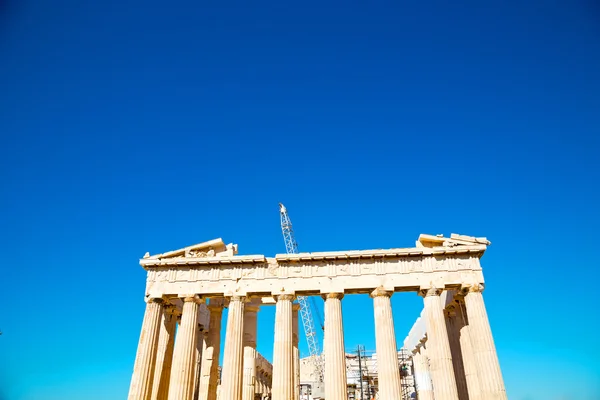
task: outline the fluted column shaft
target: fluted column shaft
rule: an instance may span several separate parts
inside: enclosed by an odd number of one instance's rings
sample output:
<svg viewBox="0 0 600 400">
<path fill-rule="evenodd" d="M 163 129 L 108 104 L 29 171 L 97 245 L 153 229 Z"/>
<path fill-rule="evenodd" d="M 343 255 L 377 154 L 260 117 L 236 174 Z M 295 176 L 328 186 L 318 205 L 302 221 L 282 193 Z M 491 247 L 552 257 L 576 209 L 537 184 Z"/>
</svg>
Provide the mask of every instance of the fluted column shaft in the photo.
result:
<svg viewBox="0 0 600 400">
<path fill-rule="evenodd" d="M 273 359 L 272 396 L 272 400 L 291 400 L 294 398 L 293 391 L 293 350 L 292 307 L 292 302 L 295 296 L 287 294 L 275 295 L 276 301 L 275 330 Z"/>
<path fill-rule="evenodd" d="M 196 363 L 196 353 L 198 326 L 198 312 L 199 304 L 204 301 L 197 296 L 189 296 L 184 298 L 183 308 L 181 320 L 175 344 L 169 390 L 168 400 L 192 400 L 194 391 L 194 383 Z"/>
<path fill-rule="evenodd" d="M 262 397 L 263 390 L 262 385 L 262 371 L 258 369 L 256 371 L 256 377 L 255 394 L 261 395 L 261 399 Z"/>
<path fill-rule="evenodd" d="M 424 310 L 426 315 L 427 331 L 427 348 L 430 364 L 430 371 L 436 400 L 458 400 L 458 395 L 449 341 L 446 328 L 444 313 L 440 298 L 441 290 L 435 288 L 431 288 L 420 293 L 424 298 Z"/>
<path fill-rule="evenodd" d="M 243 336 L 243 387 L 242 400 L 254 400 L 256 377 L 256 352 L 257 330 L 257 313 L 259 309 L 258 303 L 254 302 L 245 304 L 243 327 L 244 331 Z"/>
<path fill-rule="evenodd" d="M 261 371 L 260 376 L 260 393 L 262 397 L 260 398 L 262 398 L 267 395 L 266 381 L 265 372 L 263 371 Z"/>
<path fill-rule="evenodd" d="M 199 395 L 201 380 L 201 368 L 205 343 L 205 334 L 204 327 L 199 325 L 198 327 L 196 347 L 196 364 L 194 378 L 194 389 L 193 400 L 199 400 Z"/>
<path fill-rule="evenodd" d="M 153 386 L 151 400 L 167 400 L 171 370 L 175 337 L 175 332 L 177 321 L 177 312 L 175 306 L 167 306 L 164 310 L 160 326 L 159 340 L 157 347 L 157 354 L 154 373 Z"/>
<path fill-rule="evenodd" d="M 230 400 L 241 400 L 242 396 L 243 366 L 243 336 L 244 330 L 243 326 L 244 320 L 244 307 L 245 297 L 233 296 L 230 300 L 228 314 L 222 373 L 221 392 L 220 398 Z"/>
<path fill-rule="evenodd" d="M 452 303 L 445 311 L 446 328 L 449 341 L 454 372 L 459 400 L 470 400 L 467 387 L 459 335 L 459 321 L 457 321 L 456 303 Z"/>
<path fill-rule="evenodd" d="M 420 400 L 434 400 L 433 389 L 429 369 L 429 362 L 424 345 L 421 345 L 413 354 L 413 363 L 414 375 L 415 389 L 417 393 L 417 398 Z"/>
<path fill-rule="evenodd" d="M 477 285 L 469 287 L 465 290 L 464 299 L 467 316 L 469 323 L 473 352 L 475 356 L 480 385 L 481 397 L 486 400 L 505 400 L 507 397 L 497 354 L 485 306 L 482 295 L 483 285 Z"/>
<path fill-rule="evenodd" d="M 271 374 L 267 376 L 267 392 L 270 398 L 272 398 L 269 400 L 272 400 L 273 386 L 273 375 Z"/>
<path fill-rule="evenodd" d="M 471 340 L 470 329 L 464 308 L 464 304 L 461 300 L 457 305 L 456 311 L 457 315 L 457 328 L 459 332 L 459 338 L 465 376 L 467 386 L 469 395 L 469 400 L 482 400 L 480 390 L 479 381 L 475 359 L 473 352 Z"/>
<path fill-rule="evenodd" d="M 153 376 L 157 352 L 160 328 L 160 323 L 163 313 L 163 300 L 158 298 L 150 298 L 147 302 L 133 371 L 128 398 L 130 400 L 148 400 L 151 398 L 153 382 Z"/>
<path fill-rule="evenodd" d="M 323 296 L 325 300 L 325 332 L 324 339 L 325 373 L 324 379 L 325 387 L 325 398 L 328 400 L 347 400 L 347 386 L 345 356 L 341 301 L 343 297 L 343 293 L 330 293 Z"/>
<path fill-rule="evenodd" d="M 379 398 L 384 399 L 401 399 L 401 382 L 400 377 L 395 332 L 391 304 L 391 298 L 392 292 L 385 291 L 382 287 L 374 290 L 371 294 L 374 304 L 375 327 L 376 341 L 376 348 L 379 386 Z"/>
<path fill-rule="evenodd" d="M 223 304 L 223 299 L 211 298 L 208 307 L 210 313 L 209 322 L 209 330 L 205 339 L 205 348 L 203 352 L 203 359 L 201 369 L 201 378 L 199 396 L 199 400 L 216 400 L 217 394 L 218 372 L 220 352 L 221 334 L 221 327 Z"/>
<path fill-rule="evenodd" d="M 294 371 L 293 375 L 294 381 L 294 400 L 299 400 L 300 394 L 300 367 L 299 344 L 299 336 L 298 313 L 301 304 L 293 304 L 292 309 L 292 333 L 293 355 L 293 359 Z"/>
</svg>

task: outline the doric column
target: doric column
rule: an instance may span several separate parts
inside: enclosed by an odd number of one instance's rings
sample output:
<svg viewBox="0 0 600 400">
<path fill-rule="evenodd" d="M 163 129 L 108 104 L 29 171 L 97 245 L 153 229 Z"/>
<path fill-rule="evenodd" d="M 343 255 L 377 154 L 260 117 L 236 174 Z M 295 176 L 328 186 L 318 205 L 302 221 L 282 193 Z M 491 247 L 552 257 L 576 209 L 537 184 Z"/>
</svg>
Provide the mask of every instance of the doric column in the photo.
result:
<svg viewBox="0 0 600 400">
<path fill-rule="evenodd" d="M 290 400 L 294 398 L 293 391 L 293 349 L 292 338 L 293 334 L 292 323 L 292 303 L 294 296 L 290 294 L 282 294 L 274 296 L 276 300 L 275 329 L 273 360 L 272 395 L 272 400 Z"/>
<path fill-rule="evenodd" d="M 448 339 L 448 334 L 446 330 L 446 322 L 444 318 L 444 311 L 440 297 L 442 290 L 435 288 L 430 288 L 419 292 L 423 299 L 427 328 L 427 353 L 429 357 L 429 370 L 431 373 L 431 379 L 436 400 L 458 400 L 458 392 L 456 389 L 456 381 L 454 377 L 454 367 L 452 364 L 452 356 L 450 352 L 450 343 Z"/>
<path fill-rule="evenodd" d="M 210 313 L 209 326 L 209 330 L 205 338 L 205 348 L 203 352 L 203 359 L 201 369 L 201 376 L 199 396 L 199 400 L 216 400 L 217 396 L 218 370 L 219 364 L 221 336 L 221 327 L 223 304 L 223 299 L 211 298 L 207 307 Z"/>
<path fill-rule="evenodd" d="M 325 331 L 324 340 L 325 374 L 324 378 L 325 388 L 325 399 L 330 400 L 347 400 L 347 386 L 345 356 L 341 301 L 343 297 L 343 293 L 330 293 L 322 296 L 325 300 Z"/>
<path fill-rule="evenodd" d="M 169 400 L 193 400 L 194 383 L 196 363 L 196 353 L 198 326 L 198 308 L 200 303 L 204 301 L 196 295 L 191 295 L 184 298 L 181 322 L 177 334 L 174 351 L 171 376 L 169 387 Z"/>
<path fill-rule="evenodd" d="M 206 333 L 202 325 L 198 325 L 197 339 L 196 346 L 196 364 L 194 378 L 194 389 L 193 400 L 198 400 L 199 398 L 200 387 L 201 377 L 201 368 L 205 343 L 205 335 Z"/>
<path fill-rule="evenodd" d="M 245 304 L 243 323 L 243 381 L 242 383 L 243 387 L 242 400 L 254 400 L 256 375 L 256 352 L 257 330 L 257 313 L 259 310 L 259 306 L 255 299 L 253 302 Z"/>
<path fill-rule="evenodd" d="M 266 391 L 267 395 L 269 398 L 269 400 L 272 400 L 273 390 L 273 375 L 268 373 L 267 375 L 266 373 Z"/>
<path fill-rule="evenodd" d="M 427 335 L 427 351 L 430 363 L 430 371 L 436 400 L 458 400 L 458 395 L 451 354 L 449 341 L 446 328 L 444 313 L 440 297 L 442 290 L 435 288 L 432 288 L 420 291 L 420 295 L 424 297 L 424 309 L 426 317 Z"/>
<path fill-rule="evenodd" d="M 453 367 L 459 400 L 470 400 L 467 387 L 466 379 L 463 362 L 459 334 L 460 323 L 457 319 L 456 303 L 452 303 L 446 308 L 445 312 L 446 328 L 449 341 Z"/>
<path fill-rule="evenodd" d="M 256 377 L 255 384 L 255 395 L 260 395 L 262 399 L 262 372 L 258 367 L 256 370 L 256 374 L 255 379 Z"/>
<path fill-rule="evenodd" d="M 294 381 L 294 400 L 299 400 L 300 392 L 300 368 L 299 345 L 299 337 L 298 316 L 298 312 L 300 308 L 300 304 L 296 303 L 292 305 L 292 333 L 293 355 L 293 359 L 294 371 L 293 375 Z"/>
<path fill-rule="evenodd" d="M 258 383 L 259 381 L 258 389 L 258 393 L 259 393 L 261 397 L 260 396 L 261 400 L 266 394 L 264 379 L 264 371 L 260 370 L 259 372 L 258 370 Z"/>
<path fill-rule="evenodd" d="M 264 371 L 261 371 L 261 390 L 262 398 L 266 397 L 268 393 L 266 371 L 262 370 Z"/>
<path fill-rule="evenodd" d="M 486 310 L 482 295 L 483 285 L 475 285 L 463 289 L 464 299 L 471 337 L 471 341 L 479 378 L 481 398 L 487 400 L 505 400 L 507 397 L 494 342 Z"/>
<path fill-rule="evenodd" d="M 379 398 L 384 399 L 401 399 L 401 384 L 394 326 L 390 297 L 393 293 L 385 290 L 381 287 L 376 289 L 371 293 L 374 303 L 375 329 L 376 339 L 376 349 L 378 369 L 379 393 Z"/>
<path fill-rule="evenodd" d="M 130 400 L 145 400 L 150 399 L 152 391 L 153 381 L 153 376 L 156 359 L 160 328 L 160 323 L 163 313 L 163 300 L 159 298 L 151 298 L 147 300 L 145 312 L 132 376 L 128 398 Z"/>
<path fill-rule="evenodd" d="M 230 400 L 241 400 L 242 396 L 243 360 L 244 307 L 245 297 L 234 296 L 230 298 L 226 331 L 226 335 L 223 362 L 221 385 L 221 393 L 220 398 Z"/>
<path fill-rule="evenodd" d="M 152 396 L 152 400 L 167 400 L 173 354 L 173 349 L 175 338 L 175 332 L 177 321 L 177 311 L 176 307 L 172 305 L 167 305 L 164 310 L 160 326 L 159 341 L 158 340 L 156 363 L 154 373 Z"/>
<path fill-rule="evenodd" d="M 415 388 L 418 400 L 434 400 L 433 389 L 429 369 L 429 361 L 426 354 L 425 344 L 421 344 L 418 349 L 413 350 L 413 364 Z"/>
<path fill-rule="evenodd" d="M 459 332 L 459 338 L 467 388 L 468 388 L 469 400 L 482 400 L 481 395 L 479 381 L 475 359 L 473 352 L 471 340 L 470 330 L 464 309 L 464 303 L 462 301 L 457 301 L 456 314 L 457 312 L 457 328 Z"/>
</svg>

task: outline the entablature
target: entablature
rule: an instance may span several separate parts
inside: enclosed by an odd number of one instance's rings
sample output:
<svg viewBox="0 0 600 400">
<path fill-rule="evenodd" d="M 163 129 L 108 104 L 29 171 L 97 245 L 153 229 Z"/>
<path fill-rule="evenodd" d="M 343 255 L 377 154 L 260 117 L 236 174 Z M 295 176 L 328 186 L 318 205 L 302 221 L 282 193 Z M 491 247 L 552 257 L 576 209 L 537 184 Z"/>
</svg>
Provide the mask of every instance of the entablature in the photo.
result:
<svg viewBox="0 0 600 400">
<path fill-rule="evenodd" d="M 431 287 L 452 289 L 459 288 L 466 283 L 477 284 L 484 282 L 479 260 L 487 248 L 481 239 L 468 240 L 461 236 L 463 243 L 444 246 L 290 254 L 277 254 L 274 258 L 261 255 L 227 255 L 194 257 L 184 256 L 185 252 L 177 251 L 175 258 L 170 251 L 167 257 L 144 257 L 139 263 L 148 271 L 147 284 L 147 296 L 176 296 L 188 293 L 196 293 L 208 297 L 228 296 L 232 295 L 266 297 L 283 293 L 293 293 L 299 295 L 314 295 L 330 292 L 355 293 L 368 293 L 379 286 L 391 291 L 416 291 Z M 441 240 L 440 236 L 435 236 L 436 240 Z"/>
</svg>

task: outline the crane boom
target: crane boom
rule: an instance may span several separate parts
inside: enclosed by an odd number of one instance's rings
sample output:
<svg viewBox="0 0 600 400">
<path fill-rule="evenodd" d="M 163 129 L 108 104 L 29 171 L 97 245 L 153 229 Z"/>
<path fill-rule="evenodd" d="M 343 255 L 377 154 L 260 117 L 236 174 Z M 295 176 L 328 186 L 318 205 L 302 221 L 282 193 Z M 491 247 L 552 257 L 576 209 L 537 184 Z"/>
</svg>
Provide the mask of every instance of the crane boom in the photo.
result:
<svg viewBox="0 0 600 400">
<path fill-rule="evenodd" d="M 310 355 L 313 361 L 316 377 L 319 382 L 323 382 L 323 368 L 321 360 L 319 345 L 317 340 L 313 317 L 311 311 L 307 296 L 298 296 L 297 299 L 300 306 L 299 310 L 303 325 Z M 279 202 L 281 222 L 281 227 L 284 239 L 287 254 L 298 254 L 298 246 L 294 234 L 291 221 L 284 205 Z"/>
</svg>

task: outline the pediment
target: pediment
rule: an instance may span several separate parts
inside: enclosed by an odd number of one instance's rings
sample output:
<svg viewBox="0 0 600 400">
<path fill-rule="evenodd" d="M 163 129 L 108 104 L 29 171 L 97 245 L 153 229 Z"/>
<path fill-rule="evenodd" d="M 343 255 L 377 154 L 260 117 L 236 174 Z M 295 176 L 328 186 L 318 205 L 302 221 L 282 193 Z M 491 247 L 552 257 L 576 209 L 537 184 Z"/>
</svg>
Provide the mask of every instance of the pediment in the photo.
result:
<svg viewBox="0 0 600 400">
<path fill-rule="evenodd" d="M 148 252 L 142 257 L 145 259 L 163 259 L 186 258 L 199 258 L 222 257 L 230 257 L 236 255 L 238 250 L 237 244 L 230 243 L 226 245 L 220 237 L 212 240 L 185 247 L 180 249 L 167 252 L 151 256 Z"/>
<path fill-rule="evenodd" d="M 445 237 L 442 235 L 435 235 L 421 234 L 416 244 L 417 247 L 426 247 L 430 248 L 435 247 L 452 247 L 459 246 L 488 245 L 492 244 L 484 237 L 474 237 L 452 233 L 449 238 Z"/>
</svg>

